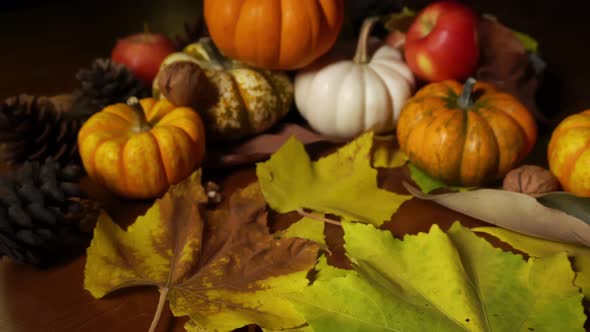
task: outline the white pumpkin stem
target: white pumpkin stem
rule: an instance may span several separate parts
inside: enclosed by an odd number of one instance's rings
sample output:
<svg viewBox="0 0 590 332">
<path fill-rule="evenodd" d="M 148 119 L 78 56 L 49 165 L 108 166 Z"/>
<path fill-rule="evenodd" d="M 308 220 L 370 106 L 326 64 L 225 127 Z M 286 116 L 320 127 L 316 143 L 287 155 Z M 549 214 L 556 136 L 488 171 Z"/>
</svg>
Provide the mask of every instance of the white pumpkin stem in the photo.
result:
<svg viewBox="0 0 590 332">
<path fill-rule="evenodd" d="M 139 132 L 147 131 L 152 128 L 146 118 L 144 110 L 139 101 L 137 97 L 131 97 L 127 99 L 127 105 L 131 107 L 135 112 L 139 120 L 139 124 L 136 130 Z"/>
<path fill-rule="evenodd" d="M 461 94 L 457 100 L 457 104 L 459 108 L 466 110 L 470 108 L 471 107 L 473 102 L 472 99 L 472 95 L 474 87 L 477 81 L 474 78 L 470 77 L 465 83 Z"/>
<path fill-rule="evenodd" d="M 365 64 L 369 62 L 368 55 L 368 42 L 373 26 L 379 21 L 379 17 L 368 17 L 363 23 L 358 41 L 355 55 L 353 61 L 358 64 Z"/>
</svg>

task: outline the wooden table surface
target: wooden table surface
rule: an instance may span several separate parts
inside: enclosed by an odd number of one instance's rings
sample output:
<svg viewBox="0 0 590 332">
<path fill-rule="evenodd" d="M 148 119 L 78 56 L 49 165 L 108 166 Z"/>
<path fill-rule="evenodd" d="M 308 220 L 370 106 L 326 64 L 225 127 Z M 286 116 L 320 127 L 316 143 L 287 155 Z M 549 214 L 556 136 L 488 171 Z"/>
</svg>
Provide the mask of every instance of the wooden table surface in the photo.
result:
<svg viewBox="0 0 590 332">
<path fill-rule="evenodd" d="M 184 21 L 193 21 L 199 13 L 199 0 L 152 0 L 148 5 L 137 1 L 68 1 L 0 1 L 0 99 L 23 92 L 39 95 L 52 95 L 71 91 L 77 85 L 74 76 L 78 68 L 88 66 L 94 58 L 108 56 L 117 38 L 140 31 L 144 22 L 148 22 L 152 30 L 172 34 L 180 32 Z M 0 261 L 0 332 L 68 331 L 146 331 L 152 319 L 158 296 L 156 289 L 131 289 L 118 292 L 101 300 L 95 300 L 83 288 L 84 256 L 72 262 L 45 270 L 18 265 L 7 259 Z M 559 86 L 546 92 L 548 101 L 542 108 L 555 121 L 590 106 L 590 47 L 587 41 L 590 28 L 586 19 L 590 6 L 587 1 L 500 0 L 492 1 L 467 1 L 480 11 L 494 14 L 510 27 L 533 35 L 540 42 L 542 54 L 549 64 L 550 70 L 560 82 Z M 427 202 L 412 200 L 403 206 L 387 226 L 397 235 L 427 231 L 434 221 L 445 228 L 457 219 L 470 226 L 482 223 Z M 105 203 L 106 210 L 117 220 L 128 222 L 147 208 L 148 203 L 130 203 L 115 198 L 94 185 L 87 183 L 86 187 L 92 195 Z M 255 180 L 252 166 L 218 176 L 226 193 Z M 172 318 L 166 309 L 157 331 L 183 331 L 184 320 Z M 549 135 L 546 131 L 542 136 L 536 153 L 539 160 L 543 160 L 544 143 Z M 420 6 L 428 1 L 409 1 L 410 6 Z"/>
</svg>

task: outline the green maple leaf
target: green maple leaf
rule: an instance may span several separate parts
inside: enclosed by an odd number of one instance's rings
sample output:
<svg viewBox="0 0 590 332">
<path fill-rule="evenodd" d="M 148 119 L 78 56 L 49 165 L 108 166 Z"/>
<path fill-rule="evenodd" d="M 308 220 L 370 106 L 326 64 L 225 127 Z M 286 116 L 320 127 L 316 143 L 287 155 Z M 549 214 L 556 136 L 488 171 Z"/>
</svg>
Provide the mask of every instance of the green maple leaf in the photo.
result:
<svg viewBox="0 0 590 332">
<path fill-rule="evenodd" d="M 307 274 L 315 265 L 320 245 L 312 241 L 299 238 L 280 238 L 270 233 L 266 223 L 266 205 L 258 184 L 253 184 L 233 194 L 228 203 L 212 211 L 206 210 L 201 206 L 206 197 L 200 183 L 200 172 L 170 190 L 163 198 L 156 201 L 150 209 L 125 231 L 113 222 L 106 214 L 102 214 L 95 229 L 93 241 L 88 249 L 84 283 L 86 289 L 95 297 L 99 298 L 120 288 L 142 285 L 156 286 L 161 294 L 155 318 L 150 331 L 154 329 L 165 302 L 169 302 L 173 313 L 178 316 L 188 315 L 192 318 L 186 329 L 197 331 L 230 331 L 248 324 L 256 324 L 269 329 L 281 329 L 301 326 L 305 321 L 289 302 L 278 296 L 284 292 L 291 292 L 303 289 L 308 283 Z"/>
<path fill-rule="evenodd" d="M 394 239 L 390 233 L 364 224 L 343 223 L 345 230 L 346 250 L 357 266 L 357 271 L 344 271 L 345 276 L 316 281 L 301 293 L 293 294 L 288 297 L 302 313 L 315 332 L 346 331 L 503 331 L 582 331 L 585 319 L 580 290 L 572 285 L 574 274 L 565 254 L 524 261 L 521 256 L 499 250 L 457 223 L 445 234 L 435 224 L 429 233 L 405 237 L 403 241 Z"/>
<path fill-rule="evenodd" d="M 587 300 L 590 300 L 590 248 L 582 246 L 546 240 L 522 234 L 505 229 L 496 227 L 480 227 L 473 229 L 476 232 L 482 232 L 493 236 L 509 244 L 514 248 L 535 257 L 546 257 L 561 253 L 565 253 L 573 260 L 573 268 L 576 273 L 574 284 L 581 288 Z"/>
<path fill-rule="evenodd" d="M 454 191 L 466 191 L 474 188 L 454 186 L 448 185 L 438 179 L 431 176 L 421 169 L 417 167 L 412 163 L 408 163 L 408 167 L 410 171 L 410 175 L 412 179 L 420 189 L 423 193 L 429 193 L 435 190 L 445 188 Z"/>
<path fill-rule="evenodd" d="M 315 162 L 311 161 L 302 144 L 292 137 L 289 141 L 266 162 L 258 164 L 256 171 L 265 197 L 270 207 L 279 212 L 284 213 L 306 209 L 314 210 L 318 212 L 338 215 L 346 220 L 353 220 L 375 225 L 379 225 L 388 220 L 396 212 L 400 205 L 412 197 L 392 193 L 377 187 L 377 170 L 371 167 L 371 152 L 373 136 L 370 132 L 358 138 L 334 153 Z"/>
</svg>

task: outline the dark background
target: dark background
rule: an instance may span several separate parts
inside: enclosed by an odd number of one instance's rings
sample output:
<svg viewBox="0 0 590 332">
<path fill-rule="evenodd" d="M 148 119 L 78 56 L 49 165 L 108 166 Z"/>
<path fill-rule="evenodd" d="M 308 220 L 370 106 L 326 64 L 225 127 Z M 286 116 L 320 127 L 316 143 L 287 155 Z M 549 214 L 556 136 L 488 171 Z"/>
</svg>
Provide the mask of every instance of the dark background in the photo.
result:
<svg viewBox="0 0 590 332">
<path fill-rule="evenodd" d="M 147 23 L 152 31 L 173 35 L 182 32 L 184 22 L 193 21 L 199 17 L 200 9 L 199 1 L 191 0 L 119 1 L 69 0 L 35 1 L 0 0 L 4 4 L 0 12 L 0 75 L 10 79 L 0 79 L 0 99 L 15 94 L 25 92 L 32 94 L 55 94 L 69 91 L 77 85 L 74 76 L 79 67 L 88 67 L 95 57 L 108 57 L 117 39 L 143 30 L 144 23 Z M 21 2 L 25 4 L 14 5 Z"/>
<path fill-rule="evenodd" d="M 200 12 L 200 0 L 158 0 L 148 1 L 126 0 L 81 1 L 67 0 L 40 1 L 35 0 L 0 0 L 0 93 L 0 98 L 24 92 L 35 94 L 54 94 L 71 91 L 76 85 L 74 74 L 81 67 L 88 66 L 94 57 L 108 56 L 117 38 L 142 31 L 144 23 L 148 23 L 152 31 L 173 35 L 182 32 L 183 23 L 196 20 Z M 549 69 L 562 83 L 562 91 L 551 91 L 557 101 L 551 105 L 550 115 L 560 117 L 590 107 L 590 95 L 586 87 L 590 76 L 590 55 L 588 15 L 590 11 L 589 1 L 481 0 L 463 1 L 482 13 L 491 13 L 511 28 L 528 33 L 540 42 L 541 52 L 549 64 Z M 391 1 L 395 5 L 402 3 L 412 8 L 420 8 L 431 1 Z"/>
</svg>

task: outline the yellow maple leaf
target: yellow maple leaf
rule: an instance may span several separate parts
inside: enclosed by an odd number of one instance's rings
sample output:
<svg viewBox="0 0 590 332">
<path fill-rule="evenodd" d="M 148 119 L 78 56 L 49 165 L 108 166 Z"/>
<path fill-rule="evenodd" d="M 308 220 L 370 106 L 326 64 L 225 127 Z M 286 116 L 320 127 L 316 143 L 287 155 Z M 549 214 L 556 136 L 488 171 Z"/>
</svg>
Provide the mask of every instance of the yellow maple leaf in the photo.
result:
<svg viewBox="0 0 590 332">
<path fill-rule="evenodd" d="M 164 197 L 156 201 L 150 209 L 125 231 L 115 224 L 105 212 L 100 216 L 91 245 L 88 250 L 84 286 L 95 297 L 100 298 L 117 289 L 141 285 L 149 285 L 159 287 L 160 299 L 150 331 L 154 331 L 167 299 L 174 314 L 178 316 L 187 315 L 192 319 L 190 325 L 203 330 L 228 331 L 249 324 L 257 324 L 268 329 L 280 329 L 298 326 L 306 322 L 280 294 L 301 290 L 308 284 L 307 273 L 315 265 L 320 245 L 310 240 L 298 238 L 278 238 L 269 232 L 266 222 L 266 204 L 257 182 L 235 193 L 225 205 L 211 211 L 204 209 L 205 195 L 200 183 L 200 171 L 176 186 L 172 187 Z"/>
</svg>

